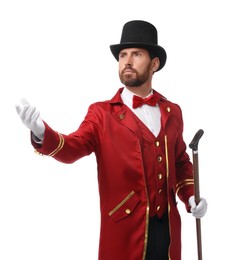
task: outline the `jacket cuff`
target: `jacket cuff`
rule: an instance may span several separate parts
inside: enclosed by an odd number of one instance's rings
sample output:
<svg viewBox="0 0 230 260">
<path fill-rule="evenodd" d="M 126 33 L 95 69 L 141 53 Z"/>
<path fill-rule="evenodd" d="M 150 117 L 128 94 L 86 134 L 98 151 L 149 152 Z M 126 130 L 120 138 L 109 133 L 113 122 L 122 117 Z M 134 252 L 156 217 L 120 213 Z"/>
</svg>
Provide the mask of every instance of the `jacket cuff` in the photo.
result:
<svg viewBox="0 0 230 260">
<path fill-rule="evenodd" d="M 64 140 L 63 136 L 59 133 L 53 130 L 48 124 L 44 122 L 45 126 L 45 130 L 44 137 L 43 141 L 41 143 L 34 139 L 32 132 L 31 135 L 31 142 L 34 148 L 35 148 L 35 152 L 41 155 L 44 155 L 53 156 L 62 149 L 62 148 L 64 144 Z"/>
</svg>

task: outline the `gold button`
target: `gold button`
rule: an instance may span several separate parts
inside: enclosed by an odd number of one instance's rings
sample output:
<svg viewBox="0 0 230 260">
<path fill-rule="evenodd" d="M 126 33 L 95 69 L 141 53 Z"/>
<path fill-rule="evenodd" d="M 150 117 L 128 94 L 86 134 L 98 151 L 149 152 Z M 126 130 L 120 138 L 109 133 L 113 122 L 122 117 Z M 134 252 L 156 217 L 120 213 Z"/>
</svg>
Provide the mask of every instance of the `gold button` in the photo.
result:
<svg viewBox="0 0 230 260">
<path fill-rule="evenodd" d="M 120 120 L 122 120 L 126 117 L 125 116 L 124 114 L 120 114 L 119 116 Z"/>
<path fill-rule="evenodd" d="M 158 192 L 159 195 L 162 191 L 162 189 L 159 189 Z"/>
<path fill-rule="evenodd" d="M 130 214 L 131 212 L 131 210 L 129 209 L 127 209 L 125 210 L 126 214 Z"/>
<path fill-rule="evenodd" d="M 170 107 L 167 107 L 167 112 L 170 112 L 171 111 Z"/>
<path fill-rule="evenodd" d="M 161 210 L 160 209 L 160 206 L 157 206 L 157 211 Z"/>
<path fill-rule="evenodd" d="M 158 175 L 158 179 L 161 180 L 163 176 L 160 172 Z"/>
<path fill-rule="evenodd" d="M 155 144 L 158 148 L 160 144 L 159 141 L 156 141 Z"/>
<path fill-rule="evenodd" d="M 36 150 L 34 150 L 35 154 L 43 156 L 44 155 Z"/>
<path fill-rule="evenodd" d="M 158 162 L 161 162 L 162 161 L 162 157 L 160 156 L 158 156 L 157 159 Z"/>
</svg>

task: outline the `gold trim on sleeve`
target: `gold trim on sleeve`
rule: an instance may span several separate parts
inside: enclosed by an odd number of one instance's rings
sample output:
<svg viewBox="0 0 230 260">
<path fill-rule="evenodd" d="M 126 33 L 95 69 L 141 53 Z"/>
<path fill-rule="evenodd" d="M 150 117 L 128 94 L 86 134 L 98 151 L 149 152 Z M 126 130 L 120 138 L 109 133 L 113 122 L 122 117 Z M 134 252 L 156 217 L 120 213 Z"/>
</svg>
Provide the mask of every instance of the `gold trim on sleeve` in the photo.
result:
<svg viewBox="0 0 230 260">
<path fill-rule="evenodd" d="M 63 148 L 64 144 L 64 137 L 59 133 L 58 133 L 60 141 L 59 139 L 59 142 L 58 147 L 52 152 L 49 154 L 48 155 L 48 156 L 52 156 L 51 157 L 55 155 Z"/>
<path fill-rule="evenodd" d="M 192 179 L 186 179 L 183 181 L 179 182 L 176 186 L 176 195 L 179 191 L 179 190 L 188 185 L 193 185 L 194 184 L 194 180 Z"/>
</svg>

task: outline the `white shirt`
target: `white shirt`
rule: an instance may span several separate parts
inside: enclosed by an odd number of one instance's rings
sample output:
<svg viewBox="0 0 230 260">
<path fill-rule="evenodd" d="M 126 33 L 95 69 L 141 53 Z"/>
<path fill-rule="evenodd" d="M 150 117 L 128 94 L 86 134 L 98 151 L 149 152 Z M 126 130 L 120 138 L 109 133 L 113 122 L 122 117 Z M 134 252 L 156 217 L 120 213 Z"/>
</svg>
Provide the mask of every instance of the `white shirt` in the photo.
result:
<svg viewBox="0 0 230 260">
<path fill-rule="evenodd" d="M 126 88 L 125 87 L 122 93 L 121 92 L 121 97 L 124 104 L 128 106 L 135 114 L 149 129 L 154 135 L 156 137 L 157 137 L 160 131 L 161 125 L 161 116 L 160 109 L 158 104 L 155 106 L 150 106 L 146 104 L 145 104 L 140 107 L 134 109 L 132 106 L 134 93 L 133 93 Z M 148 96 L 147 97 L 153 94 L 153 89 Z"/>
</svg>

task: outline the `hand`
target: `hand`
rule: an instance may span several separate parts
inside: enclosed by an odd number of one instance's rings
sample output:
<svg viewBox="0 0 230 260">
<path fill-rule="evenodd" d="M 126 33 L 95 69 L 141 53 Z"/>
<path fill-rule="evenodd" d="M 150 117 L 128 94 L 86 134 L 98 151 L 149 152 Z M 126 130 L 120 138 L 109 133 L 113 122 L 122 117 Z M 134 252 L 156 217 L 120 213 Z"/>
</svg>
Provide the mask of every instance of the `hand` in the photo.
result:
<svg viewBox="0 0 230 260">
<path fill-rule="evenodd" d="M 191 207 L 190 212 L 191 210 L 192 215 L 197 218 L 200 218 L 204 216 L 207 210 L 207 203 L 205 199 L 203 198 L 202 197 L 198 205 L 196 205 L 195 198 L 196 197 L 192 196 L 189 199 L 189 204 Z"/>
<path fill-rule="evenodd" d="M 16 106 L 16 110 L 22 121 L 33 133 L 39 140 L 43 140 L 44 136 L 45 128 L 44 122 L 42 120 L 40 116 L 40 112 L 35 108 L 37 107 L 31 106 L 25 99 L 21 99 L 21 104 L 17 104 Z"/>
</svg>

